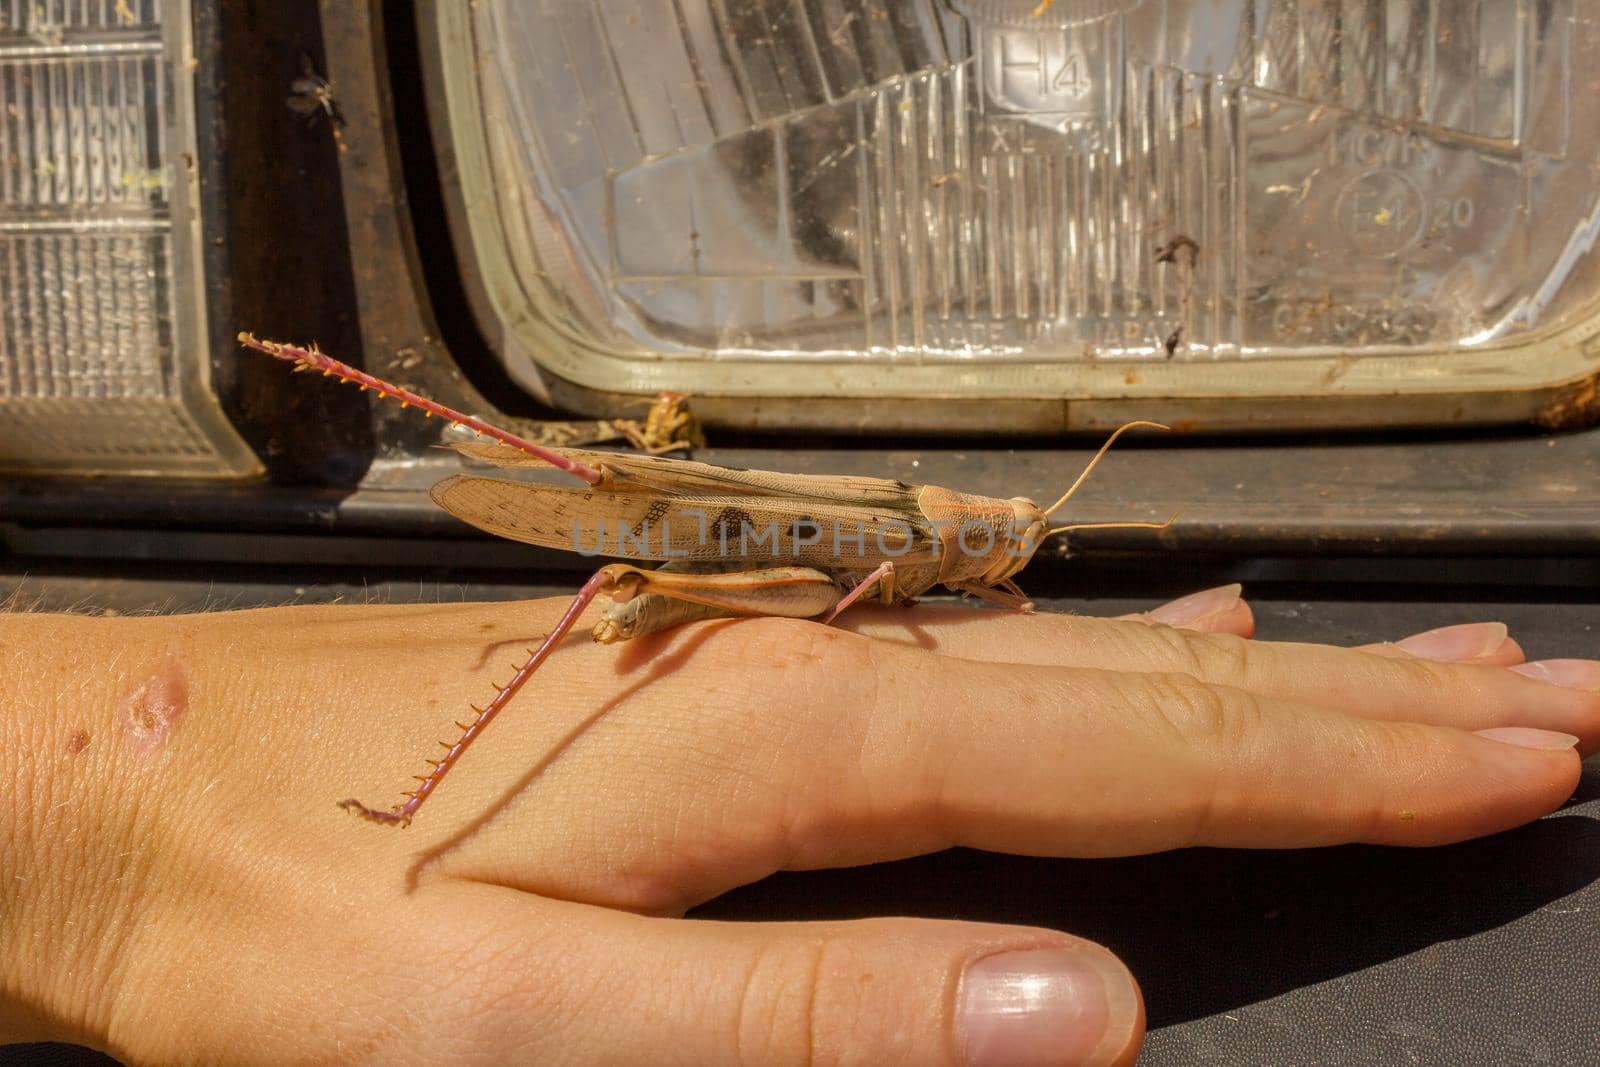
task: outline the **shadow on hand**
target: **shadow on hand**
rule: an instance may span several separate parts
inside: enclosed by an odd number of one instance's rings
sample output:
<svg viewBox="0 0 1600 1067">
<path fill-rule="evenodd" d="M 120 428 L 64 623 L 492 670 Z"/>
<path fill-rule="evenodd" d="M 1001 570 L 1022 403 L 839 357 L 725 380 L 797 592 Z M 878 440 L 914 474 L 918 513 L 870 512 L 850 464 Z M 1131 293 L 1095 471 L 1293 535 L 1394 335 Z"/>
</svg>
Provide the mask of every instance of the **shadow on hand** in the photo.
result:
<svg viewBox="0 0 1600 1067">
<path fill-rule="evenodd" d="M 653 635 L 631 642 L 619 658 L 617 669 L 619 676 L 641 672 L 634 681 L 573 723 L 565 734 L 536 759 L 508 790 L 442 841 L 416 853 L 407 872 L 407 888 L 415 891 L 426 868 L 452 852 L 491 823 L 585 733 L 608 714 L 659 679 L 681 669 L 710 635 L 737 620 L 711 620 L 682 635 L 671 633 Z M 589 635 L 568 633 L 561 641 L 561 645 L 582 643 Z M 497 642 L 491 649 L 509 642 Z"/>
<path fill-rule="evenodd" d="M 1102 943 L 1118 954 L 1141 981 L 1151 1029 L 1220 1013 L 1409 954 L 1434 943 L 1468 937 L 1519 919 L 1600 879 L 1600 821 L 1585 814 L 1559 814 L 1493 837 L 1428 850 L 1365 846 L 1277 851 L 1202 849 L 1110 860 L 1058 860 L 1005 856 L 960 849 L 904 861 L 848 870 L 783 873 L 725 895 L 691 912 L 691 917 L 733 919 L 847 918 L 895 914 L 1036 925 L 1060 929 Z M 1579 793 L 1600 794 L 1600 774 L 1589 773 Z"/>
</svg>

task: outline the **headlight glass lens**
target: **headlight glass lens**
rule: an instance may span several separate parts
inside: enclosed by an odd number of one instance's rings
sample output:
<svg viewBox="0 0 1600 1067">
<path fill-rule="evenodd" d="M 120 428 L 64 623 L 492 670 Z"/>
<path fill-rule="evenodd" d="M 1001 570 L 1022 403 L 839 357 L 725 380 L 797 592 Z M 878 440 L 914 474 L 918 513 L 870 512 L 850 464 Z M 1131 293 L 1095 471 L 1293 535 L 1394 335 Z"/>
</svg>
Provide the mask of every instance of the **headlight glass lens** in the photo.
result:
<svg viewBox="0 0 1600 1067">
<path fill-rule="evenodd" d="M 1600 62 L 1600 11 L 1572 0 L 1059 0 L 1041 13 L 1035 0 L 636 0 L 588 4 L 486 0 L 458 38 L 476 45 L 470 96 L 483 151 L 460 153 L 473 237 L 513 364 L 525 358 L 589 384 L 623 389 L 660 384 L 732 393 L 1106 397 L 1119 395 L 1314 394 L 1349 389 L 1515 389 L 1595 369 L 1588 349 L 1600 288 L 1591 250 L 1600 222 L 1600 116 L 1588 87 Z"/>
</svg>

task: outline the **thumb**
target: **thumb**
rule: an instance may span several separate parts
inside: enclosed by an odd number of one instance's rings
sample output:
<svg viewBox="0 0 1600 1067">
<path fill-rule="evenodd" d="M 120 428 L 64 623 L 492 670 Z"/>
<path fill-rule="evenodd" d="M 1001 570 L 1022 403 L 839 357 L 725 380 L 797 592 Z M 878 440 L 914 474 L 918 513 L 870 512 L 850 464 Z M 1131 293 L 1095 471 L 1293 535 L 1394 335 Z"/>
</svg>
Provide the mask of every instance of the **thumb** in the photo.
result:
<svg viewBox="0 0 1600 1067">
<path fill-rule="evenodd" d="M 755 923 L 653 918 L 580 904 L 500 897 L 499 906 L 523 914 L 497 920 L 499 937 L 521 937 L 525 944 L 491 953 L 499 980 L 515 984 L 488 998 L 496 1019 L 456 1019 L 454 1028 L 481 1036 L 511 1027 L 507 1047 L 534 1061 L 566 1060 L 704 1064 L 778 1064 L 1059 1065 L 1125 1065 L 1136 1058 L 1144 1034 L 1143 1004 L 1131 974 L 1106 948 L 1064 934 L 1031 928 L 899 918 L 837 922 Z M 514 893 L 478 885 L 478 892 Z"/>
</svg>

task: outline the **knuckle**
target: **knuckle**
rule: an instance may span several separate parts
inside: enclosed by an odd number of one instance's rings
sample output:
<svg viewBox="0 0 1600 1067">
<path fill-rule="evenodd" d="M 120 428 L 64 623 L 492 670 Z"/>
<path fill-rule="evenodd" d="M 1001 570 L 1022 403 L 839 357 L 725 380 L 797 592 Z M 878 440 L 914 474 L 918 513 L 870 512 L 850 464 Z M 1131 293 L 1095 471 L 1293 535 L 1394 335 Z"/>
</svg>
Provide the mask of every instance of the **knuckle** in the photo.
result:
<svg viewBox="0 0 1600 1067">
<path fill-rule="evenodd" d="M 1393 659 L 1374 664 L 1393 673 L 1388 677 L 1379 676 L 1388 687 L 1411 698 L 1433 693 L 1456 692 L 1464 697 L 1492 699 L 1490 691 L 1482 685 L 1483 681 L 1494 676 L 1497 668 L 1485 669 L 1473 666 L 1462 669 L 1463 665 L 1419 659 Z"/>
<path fill-rule="evenodd" d="M 1238 791 L 1229 788 L 1227 767 L 1234 765 L 1255 741 L 1264 710 L 1254 696 L 1246 691 L 1210 685 L 1189 674 L 1148 675 L 1144 697 L 1156 731 L 1195 757 L 1188 761 L 1192 776 L 1182 804 L 1175 802 L 1174 814 L 1183 820 L 1182 843 L 1203 844 L 1214 842 L 1216 828 L 1238 812 Z"/>
<path fill-rule="evenodd" d="M 861 796 L 875 710 L 881 698 L 879 644 L 869 638 L 795 619 L 757 618 L 721 630 L 717 640 L 715 676 L 723 699 L 714 713 L 726 726 L 713 742 L 696 742 L 702 753 L 709 748 L 724 754 L 723 764 L 751 795 L 765 798 L 762 808 L 773 821 L 767 829 L 785 858 L 801 854 L 834 836 L 845 813 L 840 797 Z M 687 727 L 703 738 L 706 716 L 697 714 Z"/>
<path fill-rule="evenodd" d="M 1148 676 L 1145 696 L 1149 709 L 1162 727 L 1184 745 L 1233 750 L 1243 746 L 1255 732 L 1261 716 L 1261 706 L 1249 692 L 1209 684 L 1190 674 L 1170 673 Z"/>
<path fill-rule="evenodd" d="M 1178 671 L 1216 682 L 1242 686 L 1251 678 L 1254 666 L 1253 644 L 1248 640 L 1234 634 L 1206 634 L 1169 627 L 1157 627 L 1152 632 L 1166 644 L 1170 660 Z"/>
<path fill-rule="evenodd" d="M 1246 685 L 1255 675 L 1255 651 L 1257 647 L 1252 641 L 1234 634 L 1204 634 L 1194 636 L 1188 643 L 1199 666 L 1199 676 L 1232 685 Z"/>
<path fill-rule="evenodd" d="M 740 621 L 736 626 L 726 628 L 727 639 L 719 643 L 719 649 L 726 659 L 726 665 L 744 674 L 755 668 L 775 673 L 825 676 L 841 669 L 858 665 L 868 639 L 808 620 L 771 617 L 758 617 Z"/>
<path fill-rule="evenodd" d="M 753 618 L 724 629 L 716 644 L 718 676 L 732 680 L 743 698 L 744 711 L 769 718 L 774 712 L 810 715 L 814 708 L 836 706 L 859 699 L 863 680 L 876 672 L 873 640 L 806 620 L 782 618 Z"/>
</svg>

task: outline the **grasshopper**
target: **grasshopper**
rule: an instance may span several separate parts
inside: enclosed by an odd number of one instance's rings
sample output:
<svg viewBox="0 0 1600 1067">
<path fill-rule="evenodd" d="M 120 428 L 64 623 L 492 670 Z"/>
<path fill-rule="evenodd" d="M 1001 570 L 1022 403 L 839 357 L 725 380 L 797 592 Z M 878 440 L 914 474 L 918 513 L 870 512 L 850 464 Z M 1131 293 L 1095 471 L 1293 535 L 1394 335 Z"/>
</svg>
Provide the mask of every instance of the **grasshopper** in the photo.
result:
<svg viewBox="0 0 1600 1067">
<path fill-rule="evenodd" d="M 1028 498 L 1001 499 L 879 478 L 818 476 L 735 469 L 650 455 L 593 451 L 537 444 L 362 372 L 321 352 L 240 334 L 245 346 L 398 401 L 488 438 L 454 445 L 467 458 L 503 468 L 555 468 L 585 483 L 577 486 L 512 481 L 461 473 L 436 483 L 429 495 L 446 512 L 488 533 L 544 547 L 663 564 L 654 570 L 623 562 L 604 566 L 585 582 L 560 620 L 494 697 L 458 726 L 460 733 L 397 805 L 382 811 L 351 798 L 340 806 L 380 824 L 406 825 L 490 722 L 510 703 L 598 595 L 612 601 L 591 632 L 602 644 L 632 639 L 695 620 L 742 616 L 808 617 L 825 623 L 867 596 L 885 605 L 905 604 L 938 586 L 1026 612 L 1033 607 L 1013 580 L 1047 538 L 1075 530 L 1110 527 L 1164 529 L 1174 521 L 1050 525 L 1050 519 L 1077 491 L 1120 435 L 1134 428 L 1168 429 L 1157 422 L 1130 421 L 1112 434 L 1059 500 L 1044 510 Z"/>
</svg>

